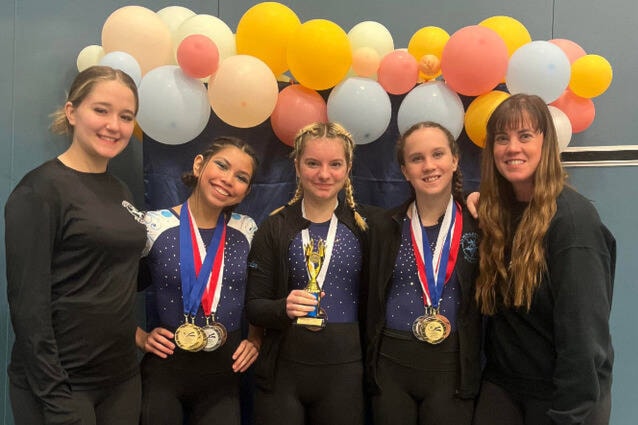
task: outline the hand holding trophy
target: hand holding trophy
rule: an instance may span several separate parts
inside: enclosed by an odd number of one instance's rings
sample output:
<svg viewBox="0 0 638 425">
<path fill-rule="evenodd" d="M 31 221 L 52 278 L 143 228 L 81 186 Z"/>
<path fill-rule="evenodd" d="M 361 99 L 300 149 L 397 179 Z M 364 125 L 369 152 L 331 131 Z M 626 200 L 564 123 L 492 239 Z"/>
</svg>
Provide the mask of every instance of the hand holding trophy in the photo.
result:
<svg viewBox="0 0 638 425">
<path fill-rule="evenodd" d="M 312 239 L 305 245 L 304 249 L 306 261 L 306 265 L 309 277 L 309 281 L 305 289 L 306 292 L 312 295 L 317 301 L 316 307 L 305 316 L 295 318 L 295 325 L 304 326 L 311 330 L 317 331 L 324 328 L 327 320 L 327 316 L 324 310 L 320 308 L 321 300 L 321 290 L 317 278 L 320 272 L 324 262 L 326 246 L 323 240 L 319 239 L 317 243 Z"/>
</svg>

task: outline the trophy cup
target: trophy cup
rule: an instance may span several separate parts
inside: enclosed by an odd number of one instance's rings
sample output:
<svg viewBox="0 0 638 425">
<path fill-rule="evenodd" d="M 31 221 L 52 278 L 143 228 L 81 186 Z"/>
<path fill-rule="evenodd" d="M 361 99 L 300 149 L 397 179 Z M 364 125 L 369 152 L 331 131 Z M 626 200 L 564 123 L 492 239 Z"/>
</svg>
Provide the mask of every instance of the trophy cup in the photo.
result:
<svg viewBox="0 0 638 425">
<path fill-rule="evenodd" d="M 321 239 L 317 242 L 315 251 L 315 242 L 311 238 L 309 242 L 305 245 L 304 249 L 308 274 L 310 278 L 305 290 L 316 298 L 318 302 L 316 308 L 305 316 L 299 317 L 294 321 L 296 325 L 304 326 L 311 330 L 320 330 L 325 327 L 327 319 L 325 312 L 320 308 L 321 298 L 321 289 L 318 284 L 317 279 L 323 264 L 325 253 L 325 242 Z"/>
</svg>

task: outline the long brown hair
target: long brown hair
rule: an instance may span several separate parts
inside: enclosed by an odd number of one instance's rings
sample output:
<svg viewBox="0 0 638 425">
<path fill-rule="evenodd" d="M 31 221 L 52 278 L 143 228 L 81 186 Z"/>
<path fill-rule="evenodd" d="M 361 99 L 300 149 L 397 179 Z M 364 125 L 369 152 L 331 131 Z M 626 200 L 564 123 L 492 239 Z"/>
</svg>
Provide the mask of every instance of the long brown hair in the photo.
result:
<svg viewBox="0 0 638 425">
<path fill-rule="evenodd" d="M 326 123 L 320 122 L 315 122 L 304 127 L 298 132 L 295 138 L 293 149 L 290 155 L 295 161 L 303 155 L 307 141 L 321 138 L 336 139 L 340 139 L 343 145 L 347 167 L 351 170 L 352 168 L 355 144 L 351 134 L 340 124 L 331 122 Z M 358 227 L 363 230 L 367 230 L 367 224 L 361 215 L 357 212 L 357 208 L 354 196 L 354 191 L 349 174 L 344 184 L 345 200 L 347 204 L 352 211 Z M 290 205 L 303 198 L 303 187 L 299 181 L 296 190 L 292 198 L 286 205 Z M 282 209 L 280 208 L 271 213 L 274 214 Z"/>
<path fill-rule="evenodd" d="M 544 244 L 544 236 L 556 211 L 556 200 L 564 187 L 566 175 L 560 161 L 556 131 L 548 107 L 540 97 L 534 95 L 516 94 L 508 98 L 495 109 L 487 124 L 486 144 L 482 154 L 479 214 L 480 226 L 483 234 L 479 250 L 480 256 L 480 272 L 477 282 L 476 299 L 485 315 L 496 313 L 497 299 L 506 307 L 530 309 L 534 293 L 547 269 Z M 532 198 L 524 211 L 517 229 L 511 229 L 512 217 L 511 207 L 515 199 L 512 186 L 497 170 L 494 160 L 494 150 L 495 135 L 500 132 L 521 127 L 525 122 L 543 136 L 540 161 L 535 172 Z M 506 265 L 506 253 L 511 248 L 511 261 Z"/>
</svg>

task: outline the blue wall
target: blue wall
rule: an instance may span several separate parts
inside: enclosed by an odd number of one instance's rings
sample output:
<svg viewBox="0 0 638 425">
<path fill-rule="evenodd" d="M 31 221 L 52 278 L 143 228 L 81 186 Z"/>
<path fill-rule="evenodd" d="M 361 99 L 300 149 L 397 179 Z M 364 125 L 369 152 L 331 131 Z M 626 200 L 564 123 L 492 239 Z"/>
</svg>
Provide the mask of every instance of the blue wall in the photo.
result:
<svg viewBox="0 0 638 425">
<path fill-rule="evenodd" d="M 66 140 L 48 134 L 49 115 L 65 98 L 64 91 L 76 73 L 75 60 L 80 50 L 88 44 L 99 44 L 102 25 L 110 13 L 122 6 L 135 4 L 158 10 L 169 5 L 182 5 L 194 11 L 218 16 L 234 30 L 244 11 L 260 1 L 234 0 L 181 1 L 141 0 L 133 2 L 118 0 L 56 1 L 28 0 L 0 0 L 0 145 L 0 202 L 3 206 L 8 194 L 25 172 L 65 149 Z M 383 23 L 393 35 L 396 47 L 406 47 L 410 37 L 419 28 L 429 25 L 440 26 L 450 33 L 494 15 L 512 16 L 524 24 L 534 40 L 565 38 L 575 41 L 588 52 L 603 55 L 614 67 L 614 80 L 607 92 L 594 100 L 597 110 L 596 120 L 588 130 L 572 138 L 571 146 L 634 145 L 638 127 L 634 70 L 638 68 L 637 31 L 633 22 L 638 13 L 638 3 L 634 0 L 612 0 L 605 2 L 590 0 L 509 0 L 448 0 L 444 2 L 428 0 L 301 0 L 280 2 L 294 10 L 302 21 L 315 18 L 330 19 L 347 31 L 358 22 L 372 20 Z M 619 252 L 616 288 L 612 318 L 612 331 L 617 353 L 613 399 L 612 424 L 617 425 L 632 425 L 638 415 L 638 369 L 632 361 L 638 357 L 638 343 L 633 308 L 638 302 L 638 287 L 633 280 L 638 274 L 635 224 L 629 222 L 630 212 L 636 205 L 638 168 L 630 167 L 569 168 L 573 185 L 595 202 L 602 217 L 618 238 Z M 12 338 L 6 295 L 4 244 L 0 248 L 0 425 L 12 423 L 7 392 L 6 365 Z M 129 184 L 141 205 L 143 194 L 140 144 L 134 142 L 113 164 L 113 170 Z M 5 234 L 2 222 L 0 234 Z"/>
</svg>

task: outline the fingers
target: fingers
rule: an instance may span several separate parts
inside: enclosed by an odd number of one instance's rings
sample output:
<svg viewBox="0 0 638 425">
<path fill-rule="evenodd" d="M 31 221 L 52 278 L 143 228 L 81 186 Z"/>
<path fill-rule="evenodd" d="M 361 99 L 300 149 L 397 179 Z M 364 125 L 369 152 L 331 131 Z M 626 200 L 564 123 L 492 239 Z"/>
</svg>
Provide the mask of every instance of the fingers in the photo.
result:
<svg viewBox="0 0 638 425">
<path fill-rule="evenodd" d="M 257 349 L 253 343 L 247 340 L 243 340 L 240 344 L 235 352 L 232 357 L 234 361 L 232 368 L 234 372 L 243 372 L 247 370 L 254 362 L 257 358 L 259 353 Z"/>
<path fill-rule="evenodd" d="M 174 352 L 175 346 L 172 340 L 174 338 L 174 334 L 167 329 L 158 327 L 154 329 L 149 333 L 144 346 L 144 351 L 152 353 L 162 358 L 166 358 L 168 355 L 172 355 Z"/>
<path fill-rule="evenodd" d="M 476 219 L 478 218 L 478 205 L 480 198 L 480 193 L 478 192 L 473 192 L 468 195 L 468 196 L 466 200 L 466 203 L 468 210 L 472 216 Z"/>
<path fill-rule="evenodd" d="M 303 290 L 293 290 L 288 296 L 286 300 L 286 312 L 289 318 L 293 319 L 297 317 L 305 316 L 310 312 L 314 310 L 318 302 L 316 298 L 311 294 Z"/>
</svg>

